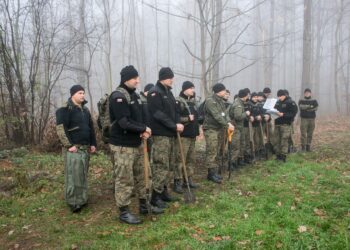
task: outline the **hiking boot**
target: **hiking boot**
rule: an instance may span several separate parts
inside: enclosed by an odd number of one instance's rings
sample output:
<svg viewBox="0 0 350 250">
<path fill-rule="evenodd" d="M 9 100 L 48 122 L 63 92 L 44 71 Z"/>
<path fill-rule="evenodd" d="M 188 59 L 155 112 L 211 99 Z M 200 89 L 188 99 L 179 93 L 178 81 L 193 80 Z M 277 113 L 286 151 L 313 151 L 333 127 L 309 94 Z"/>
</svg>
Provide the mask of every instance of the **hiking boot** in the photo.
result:
<svg viewBox="0 0 350 250">
<path fill-rule="evenodd" d="M 216 183 L 221 184 L 222 180 L 221 182 L 221 178 L 220 180 L 215 173 L 215 169 L 211 168 L 208 169 L 208 174 L 207 178 L 208 180 L 213 182 Z"/>
<path fill-rule="evenodd" d="M 144 215 L 149 213 L 148 208 L 148 207 L 146 199 L 140 199 L 139 208 L 139 212 Z M 161 208 L 154 206 L 153 206 L 150 204 L 149 203 L 151 215 L 152 214 L 160 214 L 164 213 L 164 210 Z"/>
<path fill-rule="evenodd" d="M 153 190 L 151 201 L 150 203 L 154 206 L 159 208 L 164 209 L 168 207 L 168 206 L 161 198 L 161 194 Z"/>
<path fill-rule="evenodd" d="M 180 200 L 175 198 L 174 198 L 171 196 L 170 195 L 168 191 L 167 186 L 164 186 L 164 189 L 160 196 L 161 199 L 166 202 L 172 202 Z"/>
<path fill-rule="evenodd" d="M 199 185 L 194 183 L 192 179 L 192 177 L 188 177 L 188 180 L 189 186 L 191 189 L 195 189 L 198 188 Z M 187 184 L 186 181 L 184 181 L 183 186 L 183 188 L 187 188 Z"/>
<path fill-rule="evenodd" d="M 128 206 L 124 206 L 119 208 L 120 212 L 119 219 L 120 221 L 129 224 L 141 224 L 142 222 L 142 220 L 138 218 L 138 217 L 134 215 L 129 211 Z"/>
<path fill-rule="evenodd" d="M 182 194 L 183 192 L 182 188 L 181 181 L 180 179 L 174 179 L 174 182 L 173 191 L 179 194 Z"/>
</svg>

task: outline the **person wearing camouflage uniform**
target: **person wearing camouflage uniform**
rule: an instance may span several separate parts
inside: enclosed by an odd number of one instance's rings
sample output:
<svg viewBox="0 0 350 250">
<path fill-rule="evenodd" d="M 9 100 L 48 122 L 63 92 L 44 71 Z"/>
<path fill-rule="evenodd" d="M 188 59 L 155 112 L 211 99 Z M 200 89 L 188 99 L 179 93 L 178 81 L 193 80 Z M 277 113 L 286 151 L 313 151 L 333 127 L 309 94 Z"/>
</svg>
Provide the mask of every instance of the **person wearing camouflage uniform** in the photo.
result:
<svg viewBox="0 0 350 250">
<path fill-rule="evenodd" d="M 315 124 L 316 112 L 318 108 L 318 104 L 317 100 L 311 98 L 311 90 L 307 87 L 304 92 L 304 98 L 300 99 L 298 104 L 300 109 L 300 113 L 301 121 L 300 125 L 301 137 L 301 143 L 302 151 L 311 151 L 311 145 L 313 134 L 315 128 Z"/>
<path fill-rule="evenodd" d="M 151 135 L 151 129 L 147 127 L 144 121 L 143 112 L 139 95 L 135 92 L 136 87 L 139 83 L 139 78 L 137 70 L 131 65 L 123 68 L 120 73 L 121 77 L 120 86 L 110 95 L 109 104 L 109 111 L 111 126 L 110 137 L 109 141 L 114 160 L 115 192 L 115 196 L 116 204 L 120 211 L 119 217 L 120 221 L 129 224 L 137 224 L 142 223 L 141 219 L 130 212 L 129 207 L 134 189 L 139 197 L 139 210 L 141 214 L 147 214 L 149 205 L 147 202 L 147 198 L 143 161 L 143 154 L 142 139 L 148 139 Z M 152 206 L 150 212 L 157 214 L 164 212 L 160 208 Z M 147 177 L 151 184 L 151 175 Z"/>
<path fill-rule="evenodd" d="M 274 108 L 278 111 L 277 115 L 279 116 L 275 121 L 275 126 L 274 135 L 276 144 L 274 145 L 276 154 L 276 160 L 284 162 L 286 161 L 286 156 L 288 152 L 288 141 L 290 137 L 291 133 L 291 126 L 298 111 L 297 105 L 292 99 L 288 97 L 284 90 L 280 90 L 277 92 L 278 100 Z"/>
<path fill-rule="evenodd" d="M 193 178 L 195 165 L 196 161 L 195 146 L 196 138 L 199 134 L 198 112 L 197 112 L 195 96 L 195 87 L 193 83 L 189 81 L 185 81 L 182 86 L 182 90 L 179 95 L 176 99 L 178 108 L 180 114 L 180 118 L 181 122 L 184 126 L 184 130 L 182 134 L 181 133 L 181 138 L 187 171 L 188 177 L 188 183 L 190 188 L 197 188 L 198 185 L 193 182 Z M 178 168 L 175 169 L 174 191 L 178 193 L 182 193 L 182 186 L 186 187 L 187 187 L 183 174 L 183 167 L 181 162 L 178 163 Z M 177 159 L 181 159 L 180 150 L 177 150 Z M 184 181 L 183 185 L 182 185 L 182 180 Z"/>
<path fill-rule="evenodd" d="M 258 93 L 254 92 L 251 96 L 251 115 L 253 119 L 252 120 L 253 136 L 255 148 L 255 155 L 257 159 L 261 158 L 263 154 L 263 141 L 260 126 L 260 124 L 263 120 L 263 110 L 261 106 L 258 102 Z"/>
<path fill-rule="evenodd" d="M 174 75 L 171 69 L 167 67 L 159 69 L 159 79 L 154 87 L 149 92 L 147 98 L 150 116 L 150 122 L 153 133 L 152 160 L 153 190 L 151 203 L 156 206 L 164 208 L 168 206 L 165 202 L 170 202 L 175 200 L 170 195 L 168 191 L 168 185 L 170 181 L 172 171 L 176 168 L 175 157 L 175 139 L 177 135 L 177 132 L 183 132 L 184 127 L 180 122 L 180 117 L 177 110 L 176 101 L 171 91 Z"/>
<path fill-rule="evenodd" d="M 231 120 L 233 125 L 235 126 L 235 130 L 233 134 L 233 144 L 231 158 L 231 169 L 233 170 L 239 166 L 245 165 L 244 160 L 244 150 L 245 146 L 244 133 L 243 123 L 246 118 L 250 115 L 250 111 L 245 111 L 244 106 L 244 102 L 246 102 L 248 98 L 248 91 L 241 89 L 238 94 L 238 97 L 234 101 L 233 105 L 229 109 L 229 116 Z"/>
<path fill-rule="evenodd" d="M 83 87 L 79 85 L 74 85 L 70 90 L 71 96 L 65 106 L 60 108 L 56 112 L 56 130 L 61 143 L 63 147 L 62 151 L 64 156 L 65 172 L 65 199 L 72 212 L 78 212 L 88 203 L 88 185 L 89 153 L 94 153 L 96 150 L 96 139 L 93 124 L 89 110 L 85 105 L 87 102 L 84 98 L 85 91 Z"/>
<path fill-rule="evenodd" d="M 203 127 L 206 143 L 206 162 L 208 165 L 208 174 L 207 179 L 216 183 L 222 183 L 222 177 L 216 173 L 219 166 L 218 162 L 220 158 L 220 148 L 224 148 L 225 142 L 221 135 L 228 129 L 233 132 L 234 127 L 231 123 L 227 112 L 224 101 L 224 96 L 227 94 L 225 86 L 221 83 L 216 83 L 212 89 L 214 93 L 213 95 L 205 100 L 205 116 L 204 120 Z"/>
</svg>

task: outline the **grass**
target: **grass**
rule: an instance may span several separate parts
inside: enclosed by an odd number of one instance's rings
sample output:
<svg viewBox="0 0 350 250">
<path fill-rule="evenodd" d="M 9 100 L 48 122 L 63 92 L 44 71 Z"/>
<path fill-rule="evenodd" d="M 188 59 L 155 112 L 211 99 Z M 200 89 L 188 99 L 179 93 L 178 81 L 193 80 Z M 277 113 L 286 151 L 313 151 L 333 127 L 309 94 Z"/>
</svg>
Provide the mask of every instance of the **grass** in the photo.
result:
<svg viewBox="0 0 350 250">
<path fill-rule="evenodd" d="M 16 187 L 9 192 L 2 192 L 0 203 L 0 248 L 49 249 L 57 248 L 68 249 L 247 249 L 350 249 L 350 169 L 349 165 L 350 133 L 348 129 L 333 132 L 332 139 L 318 147 L 317 151 L 307 154 L 294 154 L 289 156 L 287 164 L 279 164 L 273 160 L 258 163 L 234 173 L 231 180 L 221 185 L 216 185 L 205 181 L 203 174 L 195 178 L 202 178 L 200 189 L 196 190 L 197 204 L 185 205 L 182 201 L 175 203 L 162 216 L 145 217 L 145 223 L 136 227 L 118 223 L 118 216 L 113 198 L 111 168 L 108 157 L 101 153 L 92 157 L 90 173 L 90 206 L 79 214 L 71 214 L 65 204 L 62 193 L 64 184 L 62 160 L 60 155 L 28 152 L 0 161 L 0 175 L 4 180 L 17 182 Z M 32 181 L 28 183 L 21 183 L 21 175 Z"/>
</svg>

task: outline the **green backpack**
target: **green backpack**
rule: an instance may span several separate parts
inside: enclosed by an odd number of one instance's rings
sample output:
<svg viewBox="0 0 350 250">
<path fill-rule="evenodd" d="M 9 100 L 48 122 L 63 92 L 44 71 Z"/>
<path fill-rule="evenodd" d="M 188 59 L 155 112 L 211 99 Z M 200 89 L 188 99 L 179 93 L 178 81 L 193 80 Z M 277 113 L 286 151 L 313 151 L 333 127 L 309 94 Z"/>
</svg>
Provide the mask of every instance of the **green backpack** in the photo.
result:
<svg viewBox="0 0 350 250">
<path fill-rule="evenodd" d="M 110 121 L 109 108 L 110 97 L 116 90 L 124 95 L 126 99 L 128 104 L 130 104 L 131 100 L 129 93 L 124 88 L 118 87 L 115 91 L 110 94 L 106 94 L 101 98 L 97 104 L 98 109 L 99 113 L 97 120 L 97 125 L 100 130 L 103 142 L 108 143 L 109 141 L 111 128 L 116 121 Z"/>
</svg>

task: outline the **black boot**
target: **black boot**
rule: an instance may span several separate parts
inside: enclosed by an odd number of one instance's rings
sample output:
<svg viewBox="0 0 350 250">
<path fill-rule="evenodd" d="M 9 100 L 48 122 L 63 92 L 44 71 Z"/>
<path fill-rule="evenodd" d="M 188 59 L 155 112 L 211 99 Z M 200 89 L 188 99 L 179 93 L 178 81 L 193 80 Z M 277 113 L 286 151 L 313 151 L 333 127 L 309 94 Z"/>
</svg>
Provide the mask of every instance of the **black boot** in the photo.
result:
<svg viewBox="0 0 350 250">
<path fill-rule="evenodd" d="M 242 167 L 247 165 L 247 164 L 244 159 L 245 158 L 238 158 L 237 162 L 237 166 L 239 167 L 243 166 Z"/>
<path fill-rule="evenodd" d="M 245 155 L 244 158 L 245 163 L 250 164 L 252 163 L 252 159 L 250 158 L 253 158 L 249 155 Z"/>
<path fill-rule="evenodd" d="M 188 177 L 189 187 L 193 189 L 194 189 L 198 188 L 198 184 L 195 184 L 192 179 L 192 177 Z M 183 188 L 187 188 L 187 184 L 185 180 L 184 179 Z"/>
<path fill-rule="evenodd" d="M 124 206 L 119 208 L 120 212 L 119 219 L 120 221 L 129 224 L 140 224 L 143 222 L 140 219 L 131 213 L 130 212 L 128 208 L 128 206 Z"/>
<path fill-rule="evenodd" d="M 174 184 L 173 191 L 179 194 L 182 194 L 183 192 L 182 188 L 181 181 L 180 179 L 174 179 Z"/>
<path fill-rule="evenodd" d="M 77 213 L 81 212 L 83 206 L 79 205 L 69 205 L 70 209 L 72 213 Z"/>
<path fill-rule="evenodd" d="M 161 199 L 166 202 L 172 202 L 180 200 L 172 197 L 171 197 L 168 191 L 167 186 L 164 186 L 164 189 L 162 193 L 161 194 Z"/>
<path fill-rule="evenodd" d="M 208 174 L 207 179 L 215 183 L 221 184 L 221 179 L 219 179 L 215 173 L 215 169 L 211 168 L 208 169 Z"/>
<path fill-rule="evenodd" d="M 280 160 L 285 163 L 286 161 L 286 157 L 288 156 L 284 155 L 280 155 Z"/>
<path fill-rule="evenodd" d="M 139 208 L 140 214 L 148 214 L 150 212 L 153 214 L 160 214 L 164 213 L 164 210 L 158 207 L 154 206 L 153 206 L 150 204 L 149 203 L 150 209 L 152 211 L 148 211 L 148 208 L 146 199 L 140 199 L 139 202 Z"/>
<path fill-rule="evenodd" d="M 168 206 L 161 198 L 161 194 L 153 190 L 151 201 L 150 203 L 154 206 L 162 209 L 167 208 Z"/>
<path fill-rule="evenodd" d="M 311 152 L 311 146 L 310 145 L 306 145 L 306 150 L 307 152 Z"/>
</svg>

